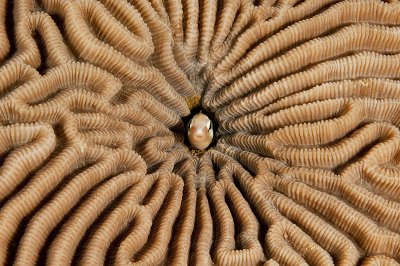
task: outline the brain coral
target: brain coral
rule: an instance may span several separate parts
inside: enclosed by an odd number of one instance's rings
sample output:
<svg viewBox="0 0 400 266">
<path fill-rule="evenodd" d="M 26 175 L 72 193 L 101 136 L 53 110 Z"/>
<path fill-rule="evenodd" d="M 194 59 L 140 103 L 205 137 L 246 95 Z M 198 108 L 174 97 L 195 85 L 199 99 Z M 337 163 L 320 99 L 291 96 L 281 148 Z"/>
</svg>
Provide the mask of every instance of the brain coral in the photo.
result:
<svg viewBox="0 0 400 266">
<path fill-rule="evenodd" d="M 31 265 L 37 264 L 60 265 L 128 265 L 208 265 L 304 265 L 400 265 L 400 1 L 356 0 L 335 1 L 331 0 L 97 0 L 0 0 L 0 264 Z M 184 122 L 197 107 L 212 115 L 217 126 L 216 143 L 201 155 L 187 147 L 184 137 Z"/>
</svg>

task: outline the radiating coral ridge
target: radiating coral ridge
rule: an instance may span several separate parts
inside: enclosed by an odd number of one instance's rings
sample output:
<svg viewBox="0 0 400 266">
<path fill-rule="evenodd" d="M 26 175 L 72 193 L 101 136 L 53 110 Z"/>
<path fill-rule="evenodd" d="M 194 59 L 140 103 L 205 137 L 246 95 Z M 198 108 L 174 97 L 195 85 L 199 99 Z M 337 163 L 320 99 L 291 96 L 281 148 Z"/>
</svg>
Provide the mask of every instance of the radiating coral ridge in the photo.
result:
<svg viewBox="0 0 400 266">
<path fill-rule="evenodd" d="M 400 1 L 356 0 L 177 0 L 0 0 L 0 265 L 321 265 L 400 265 Z M 214 143 L 198 154 L 186 144 L 186 123 L 197 109 L 203 109 L 214 121 Z"/>
</svg>

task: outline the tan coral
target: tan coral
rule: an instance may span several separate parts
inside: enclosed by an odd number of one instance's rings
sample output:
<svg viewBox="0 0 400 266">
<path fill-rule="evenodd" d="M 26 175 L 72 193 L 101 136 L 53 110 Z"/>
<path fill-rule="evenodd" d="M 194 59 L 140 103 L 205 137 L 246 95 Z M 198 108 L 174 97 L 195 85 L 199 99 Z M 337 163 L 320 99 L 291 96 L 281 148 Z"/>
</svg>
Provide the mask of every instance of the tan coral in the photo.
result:
<svg viewBox="0 0 400 266">
<path fill-rule="evenodd" d="M 304 265 L 396 265 L 400 263 L 400 56 L 400 1 L 356 0 L 260 0 L 209 1 L 139 0 L 18 0 L 10 2 L 0 0 L 0 247 L 0 264 L 31 265 L 39 264 L 58 265 Z M 205 151 L 190 150 L 186 145 L 185 130 L 190 111 L 197 112 L 198 107 L 214 119 L 216 141 Z"/>
</svg>

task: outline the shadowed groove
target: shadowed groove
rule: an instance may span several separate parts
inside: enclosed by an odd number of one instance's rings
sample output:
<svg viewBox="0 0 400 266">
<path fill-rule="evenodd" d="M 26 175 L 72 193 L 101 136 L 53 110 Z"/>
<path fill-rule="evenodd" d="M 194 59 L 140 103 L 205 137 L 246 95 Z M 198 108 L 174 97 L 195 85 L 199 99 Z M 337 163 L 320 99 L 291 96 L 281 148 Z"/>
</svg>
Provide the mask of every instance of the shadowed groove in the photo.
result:
<svg viewBox="0 0 400 266">
<path fill-rule="evenodd" d="M 375 18 L 378 20 L 374 23 L 379 23 L 391 25 L 396 25 L 392 19 L 397 15 L 393 13 L 393 17 L 389 17 L 383 21 L 378 21 L 382 18 L 374 13 L 352 12 L 347 14 L 343 12 L 336 12 L 339 10 L 347 10 L 351 8 L 370 9 L 355 1 L 347 1 L 337 4 L 318 15 L 298 22 L 291 26 L 272 36 L 252 50 L 247 53 L 246 58 L 244 58 L 234 68 L 227 72 L 228 76 L 232 78 L 236 76 L 240 73 L 242 74 L 260 64 L 261 60 L 265 61 L 271 57 L 272 55 L 282 53 L 286 47 L 291 47 L 292 45 L 301 43 L 316 37 L 340 26 L 350 23 L 370 22 Z M 397 12 L 384 5 L 376 5 L 379 9 L 393 12 Z M 306 30 L 312 27 L 312 31 Z M 357 16 L 357 14 L 364 14 L 361 16 Z M 322 6 L 324 1 L 320 1 Z M 244 63 L 250 64 L 252 65 L 244 65 Z M 306 1 L 310 3 L 312 1 Z"/>
<path fill-rule="evenodd" d="M 243 103 L 240 106 L 238 100 L 234 101 L 221 111 L 218 119 L 224 120 L 229 113 L 229 118 L 234 117 L 241 121 L 237 114 L 244 114 L 258 109 L 276 101 L 280 98 L 323 83 L 331 81 L 335 81 L 343 79 L 351 79 L 375 77 L 390 78 L 395 79 L 399 74 L 399 69 L 397 66 L 399 55 L 384 55 L 373 53 L 363 52 L 352 56 L 348 56 L 341 59 L 331 60 L 317 65 L 304 71 L 291 75 L 269 85 L 262 89 L 246 97 L 242 98 Z"/>
<path fill-rule="evenodd" d="M 17 186 L 30 172 L 34 172 L 51 154 L 54 151 L 56 138 L 51 127 L 47 125 L 35 124 L 30 124 L 26 125 L 14 125 L 3 127 L 0 131 L 1 144 L 0 153 L 3 154 L 8 153 L 4 160 L 0 169 L 0 201 L 2 200 L 12 192 Z M 15 131 L 23 131 L 25 135 L 18 135 Z M 13 147 L 13 152 L 8 150 Z"/>
<path fill-rule="evenodd" d="M 0 24 L 0 45 L 2 48 L 0 54 L 0 63 L 3 63 L 5 59 L 10 51 L 10 42 L 7 35 L 6 26 L 6 20 L 7 8 L 8 8 L 6 0 L 2 0 L 1 2 L 0 0 L 0 19 L 1 17 Z"/>
<path fill-rule="evenodd" d="M 183 178 L 184 184 L 182 200 L 182 203 L 179 215 L 174 226 L 174 231 L 176 233 L 171 240 L 171 247 L 169 251 L 167 263 L 170 263 L 171 265 L 186 264 L 190 262 L 189 252 L 191 247 L 191 239 L 194 227 L 195 220 L 196 202 L 197 199 L 196 194 L 194 165 L 196 162 L 192 159 L 186 159 L 176 166 L 177 174 Z"/>
<path fill-rule="evenodd" d="M 115 178 L 109 180 L 91 194 L 71 216 L 63 226 L 60 232 L 54 240 L 48 252 L 47 264 L 52 265 L 60 265 L 61 262 L 64 265 L 69 265 L 72 261 L 74 253 L 79 241 L 83 236 L 86 230 L 95 220 L 99 216 L 101 211 L 113 200 L 125 189 L 140 182 L 143 177 L 144 176 L 133 172 L 119 175 Z"/>
<path fill-rule="evenodd" d="M 396 42 L 396 28 L 374 26 L 367 24 L 358 24 L 345 27 L 337 32 L 326 37 L 320 37 L 309 42 L 305 43 L 275 59 L 277 64 L 282 64 L 277 60 L 288 61 L 290 58 L 294 67 L 297 61 L 304 61 L 300 64 L 302 68 L 308 65 L 330 58 L 334 58 L 344 53 L 352 53 L 352 51 L 368 50 L 373 51 L 389 53 L 395 53 L 397 50 L 398 44 L 394 43 L 393 46 L 389 46 L 387 42 L 388 40 Z M 313 53 L 317 47 L 325 47 L 320 49 L 318 54 Z M 226 80 L 221 84 L 224 85 L 232 80 Z M 273 64 L 267 67 L 273 70 L 274 66 Z M 286 35 L 281 38 L 286 41 Z M 291 69 L 287 69 L 286 72 L 290 73 Z M 250 70 L 246 69 L 242 72 L 247 72 Z M 387 43 L 384 45 L 381 43 Z"/>
<path fill-rule="evenodd" d="M 86 170 L 73 178 L 68 184 L 63 187 L 62 191 L 58 192 L 54 199 L 51 199 L 49 204 L 41 209 L 31 220 L 24 235 L 21 240 L 21 244 L 17 254 L 16 265 L 23 265 L 36 260 L 35 253 L 32 249 L 33 246 L 38 253 L 40 246 L 50 229 L 54 228 L 55 224 L 61 217 L 60 215 L 67 213 L 67 209 L 77 203 L 79 198 L 92 186 L 108 177 L 113 172 L 119 174 L 121 170 L 128 171 L 134 171 L 143 175 L 145 171 L 144 162 L 140 159 L 138 155 L 131 152 L 120 152 L 118 155 L 108 156 L 110 158 L 95 158 L 96 161 Z M 98 153 L 94 149 L 93 154 Z M 47 227 L 42 227 L 44 223 Z"/>
</svg>

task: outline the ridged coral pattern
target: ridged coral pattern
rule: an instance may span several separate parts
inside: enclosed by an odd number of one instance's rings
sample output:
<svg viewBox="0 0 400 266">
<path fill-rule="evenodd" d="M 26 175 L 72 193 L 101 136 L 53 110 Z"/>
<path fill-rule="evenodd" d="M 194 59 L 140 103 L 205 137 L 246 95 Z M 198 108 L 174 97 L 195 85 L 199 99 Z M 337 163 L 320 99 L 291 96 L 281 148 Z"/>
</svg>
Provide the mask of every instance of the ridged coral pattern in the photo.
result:
<svg viewBox="0 0 400 266">
<path fill-rule="evenodd" d="M 22 265 L 212 265 L 400 265 L 400 1 L 356 0 L 259 0 L 73 0 L 0 0 L 0 264 Z M 202 155 L 192 153 L 184 143 L 184 126 L 182 120 L 199 101 L 203 108 L 214 114 L 218 127 L 216 144 Z"/>
</svg>

